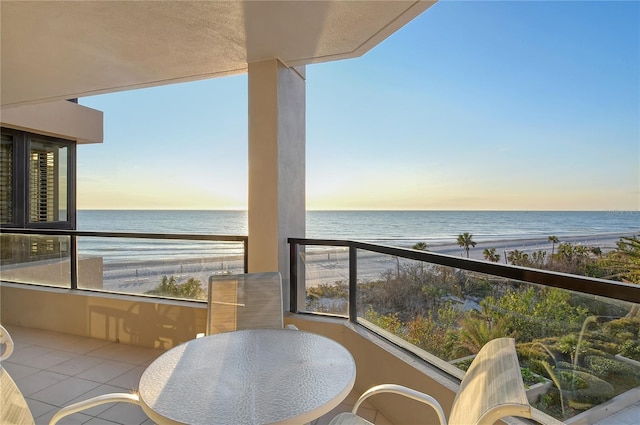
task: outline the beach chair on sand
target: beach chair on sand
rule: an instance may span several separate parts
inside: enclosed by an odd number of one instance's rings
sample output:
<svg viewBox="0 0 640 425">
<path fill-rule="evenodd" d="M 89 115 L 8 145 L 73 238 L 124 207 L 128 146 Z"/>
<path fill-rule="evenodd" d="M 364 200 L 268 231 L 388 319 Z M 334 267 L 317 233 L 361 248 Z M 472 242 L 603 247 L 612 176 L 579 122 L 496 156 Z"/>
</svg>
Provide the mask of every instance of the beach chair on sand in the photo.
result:
<svg viewBox="0 0 640 425">
<path fill-rule="evenodd" d="M 528 402 L 515 347 L 515 340 L 511 338 L 499 338 L 491 341 L 482 348 L 466 372 L 452 406 L 448 423 L 442 408 L 437 400 L 426 394 L 403 386 L 392 384 L 382 384 L 369 389 L 358 399 L 351 412 L 339 414 L 331 421 L 329 425 L 373 425 L 355 414 L 363 401 L 376 394 L 387 393 L 398 394 L 429 405 L 435 410 L 441 425 L 491 425 L 504 417 L 517 416 L 532 419 L 542 424 L 561 425 L 561 422 L 532 408 Z"/>
</svg>

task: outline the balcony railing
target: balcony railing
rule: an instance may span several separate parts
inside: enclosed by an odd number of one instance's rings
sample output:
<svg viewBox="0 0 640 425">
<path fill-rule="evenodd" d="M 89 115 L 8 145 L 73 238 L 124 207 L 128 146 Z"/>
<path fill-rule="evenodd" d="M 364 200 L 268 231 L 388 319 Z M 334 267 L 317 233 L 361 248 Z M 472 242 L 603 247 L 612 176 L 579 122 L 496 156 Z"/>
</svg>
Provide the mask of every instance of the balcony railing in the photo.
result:
<svg viewBox="0 0 640 425">
<path fill-rule="evenodd" d="M 242 236 L 182 234 L 126 233 L 33 229 L 13 229 L 3 228 L 0 237 L 0 275 L 3 281 L 62 287 L 77 290 L 97 290 L 109 292 L 187 299 L 204 299 L 208 276 L 218 273 L 243 273 L 247 271 L 248 257 L 248 237 Z"/>
<path fill-rule="evenodd" d="M 490 339 L 505 336 L 515 336 L 525 383 L 532 378 L 531 388 L 544 388 L 539 392 L 530 391 L 530 402 L 537 408 L 557 418 L 570 422 L 582 415 L 593 415 L 593 410 L 612 400 L 636 402 L 640 376 L 640 285 L 481 261 L 422 251 L 340 240 L 289 239 L 291 254 L 291 312 L 339 315 L 368 328 L 438 367 L 445 373 L 459 378 L 475 353 Z"/>
<path fill-rule="evenodd" d="M 409 350 L 452 377 L 461 378 L 464 365 L 485 342 L 496 337 L 510 335 L 516 338 L 524 376 L 543 376 L 543 392 L 532 396 L 534 406 L 567 422 L 603 404 L 632 393 L 631 401 L 637 401 L 637 390 L 640 385 L 640 355 L 640 286 L 605 280 L 462 258 L 422 251 L 340 240 L 289 239 L 291 250 L 291 312 L 339 315 L 365 326 L 404 349 Z M 158 293 L 159 287 L 171 288 L 218 273 L 241 273 L 247 271 L 247 236 L 176 235 L 13 229 L 3 228 L 0 236 L 2 260 L 0 271 L 2 281 L 134 294 L 189 298 L 182 293 Z"/>
</svg>

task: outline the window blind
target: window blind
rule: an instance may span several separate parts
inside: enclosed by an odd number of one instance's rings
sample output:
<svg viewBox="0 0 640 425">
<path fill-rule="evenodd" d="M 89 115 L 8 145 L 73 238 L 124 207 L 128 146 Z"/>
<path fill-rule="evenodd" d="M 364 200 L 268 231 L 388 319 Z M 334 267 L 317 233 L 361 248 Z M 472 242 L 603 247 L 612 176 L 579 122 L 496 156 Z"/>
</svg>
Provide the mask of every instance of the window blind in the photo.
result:
<svg viewBox="0 0 640 425">
<path fill-rule="evenodd" d="M 0 145 L 0 223 L 12 223 L 14 220 L 13 214 L 14 210 L 13 191 L 13 185 L 14 167 L 13 160 L 14 144 L 13 137 L 2 133 Z"/>
</svg>

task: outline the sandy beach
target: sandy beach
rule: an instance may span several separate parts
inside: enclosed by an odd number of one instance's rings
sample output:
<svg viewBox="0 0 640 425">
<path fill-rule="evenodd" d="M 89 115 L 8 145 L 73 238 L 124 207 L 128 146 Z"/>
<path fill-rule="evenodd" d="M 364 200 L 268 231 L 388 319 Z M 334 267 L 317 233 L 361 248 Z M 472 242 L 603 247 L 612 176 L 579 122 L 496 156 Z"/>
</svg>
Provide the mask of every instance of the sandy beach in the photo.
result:
<svg viewBox="0 0 640 425">
<path fill-rule="evenodd" d="M 191 278 L 198 279 L 205 288 L 211 275 L 225 273 L 243 273 L 242 256 L 229 256 L 227 257 L 188 259 L 177 261 L 152 261 L 112 264 L 105 264 L 104 273 L 104 289 L 112 290 L 120 292 L 141 293 L 154 289 L 161 281 L 163 276 L 175 276 L 180 283 Z M 307 285 L 332 284 L 339 281 L 347 282 L 348 278 L 348 249 L 340 247 L 310 247 L 307 252 L 301 254 L 301 259 L 304 263 Z M 495 241 L 479 241 L 476 246 L 470 250 L 469 258 L 483 260 L 483 252 L 485 248 L 495 248 L 501 257 L 500 263 L 505 263 L 505 253 L 516 249 L 528 253 L 541 250 L 551 253 L 552 245 L 547 238 L 533 238 Z M 395 257 L 374 253 L 358 251 L 358 279 L 367 280 L 377 279 L 387 271 L 396 269 L 398 264 Z M 605 253 L 616 248 L 616 242 L 621 238 L 630 234 L 603 234 L 601 235 L 575 236 L 570 238 L 559 238 L 561 242 L 598 247 Z M 466 252 L 453 241 L 449 243 L 433 244 L 428 247 L 429 251 L 465 258 Z M 390 242 L 385 245 L 397 246 Z M 411 246 L 401 246 L 406 249 Z"/>
</svg>

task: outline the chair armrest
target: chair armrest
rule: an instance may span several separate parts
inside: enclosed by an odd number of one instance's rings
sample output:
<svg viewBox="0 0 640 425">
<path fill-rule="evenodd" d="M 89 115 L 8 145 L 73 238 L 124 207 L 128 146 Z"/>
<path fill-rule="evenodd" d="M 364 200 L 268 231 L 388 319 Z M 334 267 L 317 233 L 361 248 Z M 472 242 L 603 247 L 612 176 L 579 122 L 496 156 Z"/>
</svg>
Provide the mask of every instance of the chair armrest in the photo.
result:
<svg viewBox="0 0 640 425">
<path fill-rule="evenodd" d="M 54 425 L 61 419 L 72 414 L 100 405 L 108 403 L 123 402 L 139 405 L 139 397 L 137 394 L 127 393 L 112 393 L 98 396 L 72 404 L 61 409 L 53 416 L 48 425 Z"/>
<path fill-rule="evenodd" d="M 5 360 L 11 355 L 14 350 L 14 344 L 12 339 L 10 335 L 6 329 L 0 324 L 0 345 L 4 344 L 6 347 L 4 353 L 0 356 L 0 360 Z"/>
<path fill-rule="evenodd" d="M 356 414 L 357 410 L 363 401 L 374 395 L 382 393 L 391 393 L 404 396 L 431 406 L 436 411 L 441 425 L 446 425 L 447 421 L 443 409 L 437 400 L 431 396 L 421 392 L 414 390 L 410 388 L 395 384 L 380 384 L 369 389 L 362 394 L 353 407 L 352 413 Z"/>
</svg>

